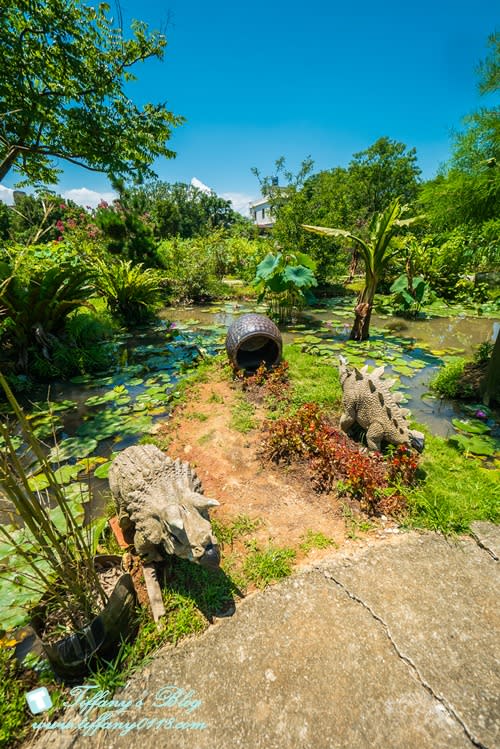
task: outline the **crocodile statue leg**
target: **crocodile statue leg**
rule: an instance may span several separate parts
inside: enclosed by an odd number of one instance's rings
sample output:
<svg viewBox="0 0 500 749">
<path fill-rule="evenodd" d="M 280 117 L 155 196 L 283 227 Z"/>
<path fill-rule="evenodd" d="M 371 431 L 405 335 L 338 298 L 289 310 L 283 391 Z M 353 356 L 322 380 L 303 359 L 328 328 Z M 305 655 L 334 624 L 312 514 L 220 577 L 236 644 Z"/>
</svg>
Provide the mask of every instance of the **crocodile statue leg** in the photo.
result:
<svg viewBox="0 0 500 749">
<path fill-rule="evenodd" d="M 381 451 L 381 443 L 385 433 L 384 426 L 379 422 L 376 421 L 371 423 L 366 432 L 366 436 L 367 446 L 369 450 Z"/>
<path fill-rule="evenodd" d="M 356 418 L 347 414 L 348 413 L 342 413 L 340 420 L 340 427 L 347 435 L 356 422 Z"/>
</svg>

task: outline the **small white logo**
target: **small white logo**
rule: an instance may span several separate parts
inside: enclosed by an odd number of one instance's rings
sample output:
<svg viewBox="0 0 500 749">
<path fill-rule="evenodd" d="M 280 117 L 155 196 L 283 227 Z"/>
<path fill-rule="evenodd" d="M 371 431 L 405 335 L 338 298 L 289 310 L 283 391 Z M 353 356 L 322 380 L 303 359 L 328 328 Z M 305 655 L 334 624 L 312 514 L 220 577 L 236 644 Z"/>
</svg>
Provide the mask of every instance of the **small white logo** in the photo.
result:
<svg viewBox="0 0 500 749">
<path fill-rule="evenodd" d="M 25 695 L 30 711 L 34 714 L 38 714 L 47 710 L 52 706 L 52 701 L 49 693 L 46 687 L 41 687 L 28 692 Z"/>
</svg>

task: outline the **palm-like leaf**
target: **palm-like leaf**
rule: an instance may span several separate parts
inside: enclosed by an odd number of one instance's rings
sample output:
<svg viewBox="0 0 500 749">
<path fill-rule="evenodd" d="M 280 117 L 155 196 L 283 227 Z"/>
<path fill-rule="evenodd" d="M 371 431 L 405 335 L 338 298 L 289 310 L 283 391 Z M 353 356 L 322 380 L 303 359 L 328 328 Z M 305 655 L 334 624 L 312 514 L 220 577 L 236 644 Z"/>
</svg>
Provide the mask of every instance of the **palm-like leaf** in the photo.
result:
<svg viewBox="0 0 500 749">
<path fill-rule="evenodd" d="M 355 243 L 358 247 L 365 266 L 365 286 L 358 299 L 358 303 L 362 303 L 371 310 L 378 281 L 384 269 L 396 250 L 391 251 L 391 241 L 398 228 L 409 226 L 420 217 L 401 219 L 401 215 L 406 211 L 407 207 L 401 204 L 398 197 L 388 205 L 386 209 L 373 215 L 369 227 L 369 239 L 366 240 L 344 229 L 302 225 L 305 230 L 325 236 L 348 238 Z M 368 337 L 369 314 L 365 312 L 364 316 L 368 321 L 363 337 Z"/>
</svg>

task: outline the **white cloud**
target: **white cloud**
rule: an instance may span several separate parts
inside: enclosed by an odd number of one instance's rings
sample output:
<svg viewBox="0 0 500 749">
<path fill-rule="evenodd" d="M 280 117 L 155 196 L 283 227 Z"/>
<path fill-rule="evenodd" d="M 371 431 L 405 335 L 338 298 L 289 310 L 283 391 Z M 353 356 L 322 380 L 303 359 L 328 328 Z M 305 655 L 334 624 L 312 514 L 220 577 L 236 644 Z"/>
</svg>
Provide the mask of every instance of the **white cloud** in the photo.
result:
<svg viewBox="0 0 500 749">
<path fill-rule="evenodd" d="M 9 205 L 13 205 L 14 203 L 13 194 L 13 190 L 2 185 L 0 185 L 0 201 L 1 201 Z"/>
<path fill-rule="evenodd" d="M 101 201 L 111 203 L 118 197 L 116 193 L 112 192 L 99 192 L 83 187 L 68 190 L 62 193 L 62 197 L 68 200 L 71 200 L 77 204 L 86 207 L 96 208 Z"/>
<path fill-rule="evenodd" d="M 190 184 L 194 187 L 198 189 L 207 194 L 212 194 L 214 191 L 197 178 L 193 177 Z"/>
<path fill-rule="evenodd" d="M 249 203 L 256 199 L 255 196 L 249 195 L 244 193 L 234 192 L 226 192 L 220 196 L 226 200 L 231 201 L 233 209 L 241 214 L 246 217 L 249 217 Z"/>
</svg>

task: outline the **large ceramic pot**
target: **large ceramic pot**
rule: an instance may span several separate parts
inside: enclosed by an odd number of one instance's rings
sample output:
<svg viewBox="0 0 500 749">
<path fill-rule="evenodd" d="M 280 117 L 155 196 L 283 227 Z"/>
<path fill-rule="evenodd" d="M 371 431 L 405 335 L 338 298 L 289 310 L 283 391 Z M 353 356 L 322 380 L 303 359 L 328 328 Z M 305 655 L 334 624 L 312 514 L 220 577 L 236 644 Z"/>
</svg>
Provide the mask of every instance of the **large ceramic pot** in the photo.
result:
<svg viewBox="0 0 500 749">
<path fill-rule="evenodd" d="M 43 648 L 56 674 L 68 681 L 73 681 L 88 674 L 90 668 L 97 658 L 112 658 L 116 653 L 121 642 L 129 639 L 135 634 L 137 627 L 137 618 L 135 613 L 136 594 L 130 573 L 124 573 L 118 580 L 105 607 L 90 623 L 81 630 L 53 644 L 43 643 Z M 96 558 L 96 566 L 120 564 L 122 559 L 118 556 L 102 556 Z"/>
<path fill-rule="evenodd" d="M 250 370 L 256 370 L 263 362 L 268 368 L 280 363 L 282 352 L 282 338 L 279 329 L 270 319 L 263 315 L 250 313 L 242 316 L 233 322 L 228 331 L 226 339 L 226 350 L 229 358 L 234 367 L 245 371 Z"/>
</svg>

